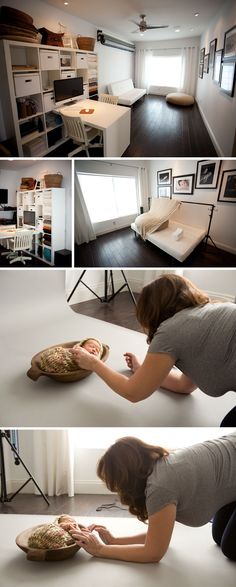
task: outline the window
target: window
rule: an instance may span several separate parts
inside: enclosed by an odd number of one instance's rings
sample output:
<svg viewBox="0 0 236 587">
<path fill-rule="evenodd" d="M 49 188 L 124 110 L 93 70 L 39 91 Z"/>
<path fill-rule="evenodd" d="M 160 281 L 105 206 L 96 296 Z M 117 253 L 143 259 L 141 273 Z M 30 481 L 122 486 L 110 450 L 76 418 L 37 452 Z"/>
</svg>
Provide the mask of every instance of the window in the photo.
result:
<svg viewBox="0 0 236 587">
<path fill-rule="evenodd" d="M 167 56 L 152 56 L 147 62 L 147 77 L 149 85 L 169 87 L 176 88 L 180 87 L 181 82 L 182 59 L 181 55 Z"/>
<path fill-rule="evenodd" d="M 91 175 L 78 173 L 79 180 L 90 218 L 93 224 L 103 221 L 120 218 L 138 213 L 137 198 L 136 181 L 135 177 L 123 177 L 100 175 Z"/>
</svg>

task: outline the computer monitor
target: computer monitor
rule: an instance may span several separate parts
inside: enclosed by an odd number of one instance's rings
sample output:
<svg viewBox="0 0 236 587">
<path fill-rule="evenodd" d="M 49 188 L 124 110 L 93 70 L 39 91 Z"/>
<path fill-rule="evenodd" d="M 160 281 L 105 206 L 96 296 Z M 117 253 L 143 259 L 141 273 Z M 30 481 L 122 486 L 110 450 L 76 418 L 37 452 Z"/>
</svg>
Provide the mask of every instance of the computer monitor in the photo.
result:
<svg viewBox="0 0 236 587">
<path fill-rule="evenodd" d="M 54 92 L 55 102 L 56 106 L 58 106 L 69 103 L 75 100 L 80 97 L 83 93 L 83 77 L 77 77 L 73 78 L 54 80 Z"/>
<path fill-rule="evenodd" d="M 8 189 L 0 189 L 0 205 L 5 204 L 9 203 L 8 202 Z"/>
<path fill-rule="evenodd" d="M 27 226 L 34 227 L 35 227 L 35 212 L 33 211 L 24 211 L 23 214 L 23 224 Z"/>
</svg>

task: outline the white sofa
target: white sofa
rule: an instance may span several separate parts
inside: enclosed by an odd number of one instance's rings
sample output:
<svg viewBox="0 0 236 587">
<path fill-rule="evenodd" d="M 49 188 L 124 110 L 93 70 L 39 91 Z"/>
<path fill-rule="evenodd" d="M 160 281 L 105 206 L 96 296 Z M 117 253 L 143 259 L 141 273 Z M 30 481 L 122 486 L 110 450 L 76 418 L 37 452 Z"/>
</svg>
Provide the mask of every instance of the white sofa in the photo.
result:
<svg viewBox="0 0 236 587">
<path fill-rule="evenodd" d="M 130 106 L 146 94 L 146 90 L 144 89 L 134 88 L 133 82 L 131 78 L 124 80 L 115 82 L 108 84 L 108 90 L 109 94 L 118 96 L 118 104 L 126 106 Z"/>
</svg>

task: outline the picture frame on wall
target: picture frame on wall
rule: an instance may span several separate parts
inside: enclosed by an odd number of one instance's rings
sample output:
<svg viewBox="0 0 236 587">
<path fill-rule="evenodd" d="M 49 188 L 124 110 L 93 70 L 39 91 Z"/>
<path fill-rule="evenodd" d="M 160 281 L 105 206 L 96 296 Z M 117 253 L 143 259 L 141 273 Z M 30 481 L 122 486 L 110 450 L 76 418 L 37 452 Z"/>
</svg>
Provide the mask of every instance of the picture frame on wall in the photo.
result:
<svg viewBox="0 0 236 587">
<path fill-rule="evenodd" d="M 226 61 L 226 62 L 223 61 L 221 65 L 220 84 L 220 88 L 227 94 L 232 97 L 233 97 L 234 93 L 235 77 L 235 62 L 230 62 Z"/>
<path fill-rule="evenodd" d="M 213 81 L 217 84 L 221 83 L 220 82 L 220 78 L 221 66 L 223 49 L 222 49 L 215 52 L 215 57 L 213 73 Z"/>
<path fill-rule="evenodd" d="M 161 170 L 157 172 L 157 184 L 160 185 L 171 185 L 172 183 L 172 168 L 168 168 L 170 169 Z"/>
<path fill-rule="evenodd" d="M 213 69 L 214 65 L 215 56 L 217 41 L 216 37 L 215 39 L 214 39 L 210 42 L 209 51 L 209 69 Z"/>
<path fill-rule="evenodd" d="M 232 169 L 230 170 L 224 170 L 222 174 L 221 182 L 218 197 L 218 201 L 225 202 L 236 203 L 236 169 Z"/>
<path fill-rule="evenodd" d="M 207 54 L 205 54 L 203 67 L 203 71 L 204 73 L 208 73 L 209 71 L 209 53 Z"/>
<path fill-rule="evenodd" d="M 203 64 L 204 63 L 205 49 L 206 48 L 202 48 L 200 51 L 200 64 Z"/>
<path fill-rule="evenodd" d="M 158 186 L 158 197 L 161 198 L 167 198 L 171 199 L 172 196 L 171 191 L 171 186 Z"/>
<path fill-rule="evenodd" d="M 194 179 L 195 175 L 193 174 L 184 174 L 186 175 L 182 175 L 173 177 L 173 194 L 178 195 L 179 194 L 185 195 L 189 195 L 193 194 L 194 183 Z"/>
<path fill-rule="evenodd" d="M 197 162 L 196 175 L 195 185 L 195 189 L 216 189 L 218 185 L 219 178 L 221 166 L 221 160 L 201 160 Z"/>
<path fill-rule="evenodd" d="M 232 28 L 225 32 L 224 40 L 223 59 L 226 60 L 236 60 L 236 26 L 235 24 Z"/>
<path fill-rule="evenodd" d="M 199 72 L 198 74 L 199 78 L 203 78 L 203 69 L 204 65 L 205 64 L 201 63 L 199 65 Z"/>
</svg>

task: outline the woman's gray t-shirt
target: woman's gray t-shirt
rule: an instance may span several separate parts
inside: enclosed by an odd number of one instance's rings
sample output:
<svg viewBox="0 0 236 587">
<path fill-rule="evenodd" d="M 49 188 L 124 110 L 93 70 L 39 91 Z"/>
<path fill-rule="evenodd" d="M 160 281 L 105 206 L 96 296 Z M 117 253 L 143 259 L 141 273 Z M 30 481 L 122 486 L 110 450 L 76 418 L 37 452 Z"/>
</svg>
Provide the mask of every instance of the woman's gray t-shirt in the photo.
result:
<svg viewBox="0 0 236 587">
<path fill-rule="evenodd" d="M 228 391 L 236 391 L 236 304 L 231 303 L 209 304 L 202 306 L 184 309 L 165 321 L 159 326 L 149 347 L 148 353 L 168 353 L 174 358 L 176 366 L 186 375 L 206 394 L 215 397 L 223 395 Z"/>
<path fill-rule="evenodd" d="M 188 526 L 201 526 L 207 523 L 221 507 L 236 500 L 236 432 L 215 440 L 211 440 L 186 448 L 174 450 L 166 457 L 161 457 L 155 464 L 152 472 L 147 479 L 146 490 L 146 505 L 148 516 L 156 513 L 169 504 L 175 504 L 177 509 L 176 520 Z"/>
</svg>

